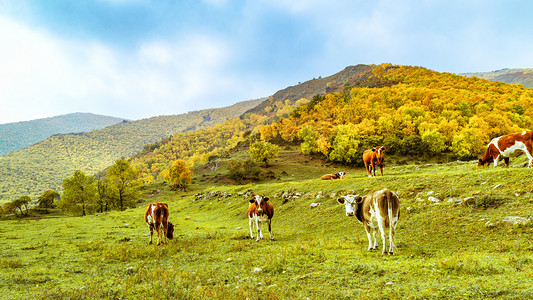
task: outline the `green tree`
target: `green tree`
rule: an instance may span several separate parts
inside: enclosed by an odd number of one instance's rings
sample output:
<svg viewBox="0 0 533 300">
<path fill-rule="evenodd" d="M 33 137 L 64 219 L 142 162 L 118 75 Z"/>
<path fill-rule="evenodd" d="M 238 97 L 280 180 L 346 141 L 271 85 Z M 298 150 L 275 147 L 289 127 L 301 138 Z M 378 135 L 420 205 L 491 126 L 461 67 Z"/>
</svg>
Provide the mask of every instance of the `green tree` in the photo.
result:
<svg viewBox="0 0 533 300">
<path fill-rule="evenodd" d="M 248 151 L 252 159 L 258 162 L 264 162 L 266 166 L 269 160 L 273 159 L 278 157 L 279 147 L 276 145 L 263 141 L 259 141 L 251 145 Z"/>
<path fill-rule="evenodd" d="M 3 213 L 7 215 L 7 214 L 11 213 L 15 213 L 14 212 L 16 208 L 13 206 L 12 202 L 6 202 L 5 204 L 4 202 L 3 209 Z"/>
<path fill-rule="evenodd" d="M 438 154 L 442 152 L 446 148 L 445 141 L 445 137 L 436 130 L 431 130 L 424 132 L 424 133 L 421 138 L 423 143 L 425 144 L 430 152 L 434 154 Z"/>
<path fill-rule="evenodd" d="M 99 207 L 99 212 L 109 211 L 109 209 L 112 204 L 112 196 L 111 189 L 110 184 L 111 186 L 110 179 L 102 176 L 97 180 L 96 184 L 97 198 L 96 203 Z"/>
<path fill-rule="evenodd" d="M 54 190 L 46 190 L 48 191 L 44 191 L 38 199 L 38 203 L 39 207 L 44 208 L 46 212 L 48 212 L 48 208 L 52 208 L 54 200 L 60 198 L 60 197 L 59 193 Z"/>
<path fill-rule="evenodd" d="M 138 180 L 139 172 L 130 165 L 129 161 L 122 159 L 118 159 L 107 171 L 107 175 L 109 176 L 113 192 L 113 196 L 118 204 L 119 210 L 124 210 L 125 205 L 131 205 L 141 194 L 140 187 L 142 183 Z"/>
<path fill-rule="evenodd" d="M 85 175 L 81 170 L 77 170 L 72 177 L 66 178 L 63 182 L 63 189 L 64 191 L 62 199 L 57 206 L 72 212 L 81 212 L 82 217 L 86 215 L 90 206 L 96 202 L 96 189 L 93 177 Z"/>
<path fill-rule="evenodd" d="M 482 137 L 483 133 L 479 129 L 473 128 L 464 128 L 460 133 L 460 134 L 454 137 L 452 145 L 452 151 L 458 158 L 462 159 L 466 159 L 474 157 L 476 155 L 482 154 L 485 147 L 485 142 Z"/>
<path fill-rule="evenodd" d="M 187 184 L 191 182 L 192 178 L 192 171 L 188 167 L 184 160 L 176 160 L 168 170 L 165 174 L 164 179 L 169 182 L 174 184 L 177 187 L 182 187 Z"/>
<path fill-rule="evenodd" d="M 332 150 L 329 155 L 329 158 L 334 161 L 349 163 L 355 163 L 356 161 L 361 159 L 359 153 L 359 146 L 360 142 L 358 139 L 358 133 L 353 126 L 349 125 L 340 125 L 336 127 L 336 135 L 333 142 L 332 146 Z"/>
<path fill-rule="evenodd" d="M 317 141 L 319 134 L 314 130 L 312 126 L 308 125 L 306 125 L 302 127 L 298 133 L 298 137 L 302 140 L 302 142 L 300 146 L 303 154 L 308 155 L 317 151 L 318 146 Z"/>
<path fill-rule="evenodd" d="M 28 214 L 28 210 L 27 205 L 31 202 L 31 198 L 28 196 L 23 196 L 19 198 L 12 202 L 12 206 L 19 209 L 22 216 L 23 213 L 22 208 L 24 205 L 26 212 L 26 214 Z"/>
</svg>

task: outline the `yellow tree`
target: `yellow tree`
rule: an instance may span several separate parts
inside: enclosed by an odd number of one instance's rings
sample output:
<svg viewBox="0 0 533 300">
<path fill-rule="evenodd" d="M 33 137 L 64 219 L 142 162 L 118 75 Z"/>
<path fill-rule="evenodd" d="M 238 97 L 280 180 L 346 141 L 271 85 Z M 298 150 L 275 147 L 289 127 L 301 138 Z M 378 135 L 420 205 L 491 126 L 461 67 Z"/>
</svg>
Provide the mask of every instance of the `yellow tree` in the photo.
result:
<svg viewBox="0 0 533 300">
<path fill-rule="evenodd" d="M 185 185 L 191 182 L 193 173 L 188 167 L 184 160 L 176 160 L 164 175 L 164 179 L 170 183 L 174 183 L 174 187 L 184 188 L 184 184 Z"/>
</svg>

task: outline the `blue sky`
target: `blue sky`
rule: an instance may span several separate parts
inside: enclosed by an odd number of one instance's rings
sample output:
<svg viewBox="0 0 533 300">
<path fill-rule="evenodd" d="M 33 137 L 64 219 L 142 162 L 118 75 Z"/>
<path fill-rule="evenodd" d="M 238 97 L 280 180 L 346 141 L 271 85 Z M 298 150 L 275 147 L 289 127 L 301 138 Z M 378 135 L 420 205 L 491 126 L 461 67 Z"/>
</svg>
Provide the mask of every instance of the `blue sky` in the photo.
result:
<svg viewBox="0 0 533 300">
<path fill-rule="evenodd" d="M 16 122 L 76 112 L 89 112 L 135 120 L 160 115 L 178 114 L 201 109 L 226 106 L 241 101 L 268 96 L 283 88 L 320 76 L 329 76 L 349 65 L 389 63 L 422 66 L 436 71 L 457 73 L 533 67 L 533 1 L 449 0 L 402 1 L 394 0 L 291 0 L 202 0 L 61 0 L 0 0 L 0 123 Z"/>
</svg>

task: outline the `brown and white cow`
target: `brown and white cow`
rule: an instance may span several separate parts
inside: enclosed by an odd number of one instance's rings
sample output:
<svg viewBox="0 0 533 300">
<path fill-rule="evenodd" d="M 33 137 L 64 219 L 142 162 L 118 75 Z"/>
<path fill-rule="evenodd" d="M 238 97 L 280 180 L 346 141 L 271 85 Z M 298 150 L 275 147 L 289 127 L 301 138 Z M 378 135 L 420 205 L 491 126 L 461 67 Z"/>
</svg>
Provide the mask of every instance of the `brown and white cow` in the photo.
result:
<svg viewBox="0 0 533 300">
<path fill-rule="evenodd" d="M 515 157 L 521 155 L 522 152 L 526 154 L 529 160 L 528 167 L 533 167 L 532 143 L 533 131 L 523 131 L 523 132 L 506 135 L 495 138 L 489 143 L 486 151 L 482 158 L 478 159 L 478 166 L 484 166 L 485 164 L 489 164 L 494 161 L 494 167 L 496 167 L 501 157 L 503 157 L 506 167 L 509 167 L 509 157 Z"/>
<path fill-rule="evenodd" d="M 369 177 L 375 176 L 376 165 L 380 167 L 381 176 L 383 176 L 384 156 L 385 147 L 383 146 L 379 146 L 381 147 L 375 147 L 371 149 L 367 150 L 363 152 L 363 160 Z"/>
<path fill-rule="evenodd" d="M 257 232 L 257 237 L 256 242 L 263 238 L 262 227 L 263 223 L 267 223 L 271 241 L 275 239 L 274 238 L 271 229 L 271 223 L 274 212 L 273 204 L 269 200 L 269 198 L 262 195 L 254 195 L 249 201 L 249 207 L 247 213 L 249 219 L 250 235 L 252 239 L 254 238 L 253 231 L 253 226 L 255 225 Z"/>
<path fill-rule="evenodd" d="M 344 177 L 345 173 L 346 172 L 337 172 L 339 173 L 326 174 L 324 175 L 319 179 L 324 180 L 341 179 Z"/>
<path fill-rule="evenodd" d="M 163 241 L 163 243 L 167 243 L 167 239 L 173 239 L 174 225 L 168 221 L 169 212 L 167 203 L 156 202 L 149 205 L 146 210 L 144 216 L 145 220 L 149 227 L 150 233 L 150 240 L 149 244 L 152 244 L 153 231 L 154 227 L 157 234 L 157 245 L 160 245 Z"/>
<path fill-rule="evenodd" d="M 377 243 L 376 234 L 379 228 L 383 245 L 382 255 L 386 253 L 386 238 L 385 229 L 389 227 L 389 247 L 388 254 L 394 255 L 394 240 L 395 230 L 400 216 L 399 199 L 395 193 L 387 189 L 385 189 L 366 196 L 352 195 L 348 195 L 337 199 L 338 202 L 345 205 L 346 213 L 347 216 L 356 216 L 358 221 L 363 224 L 365 230 L 369 241 L 368 251 L 376 250 L 378 245 Z"/>
</svg>

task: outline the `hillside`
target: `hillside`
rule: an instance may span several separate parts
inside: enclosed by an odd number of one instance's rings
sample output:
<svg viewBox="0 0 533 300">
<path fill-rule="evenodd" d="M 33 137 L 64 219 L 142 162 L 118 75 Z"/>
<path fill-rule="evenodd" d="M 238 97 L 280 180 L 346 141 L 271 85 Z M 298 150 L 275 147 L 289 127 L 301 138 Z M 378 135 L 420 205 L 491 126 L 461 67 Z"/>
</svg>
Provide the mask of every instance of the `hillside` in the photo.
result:
<svg viewBox="0 0 533 300">
<path fill-rule="evenodd" d="M 35 198 L 44 191 L 50 189 L 59 190 L 64 179 L 72 175 L 75 170 L 81 170 L 87 174 L 94 174 L 106 168 L 119 158 L 128 157 L 142 150 L 146 144 L 155 142 L 168 137 L 173 133 L 190 131 L 209 127 L 241 114 L 260 103 L 264 99 L 257 99 L 238 103 L 228 107 L 190 112 L 186 114 L 154 117 L 136 121 L 121 123 L 98 130 L 74 134 L 61 134 L 55 135 L 43 141 L 0 158 L 0 202 L 11 201 L 21 196 L 28 195 Z"/>
<path fill-rule="evenodd" d="M 87 113 L 73 113 L 70 114 L 28 121 L 12 123 L 0 124 L 0 156 L 34 144 L 56 134 L 77 133 L 100 129 L 112 125 L 122 122 L 124 119 Z"/>
<path fill-rule="evenodd" d="M 458 74 L 469 77 L 474 76 L 476 77 L 493 81 L 499 81 L 511 84 L 521 84 L 527 88 L 533 88 L 533 68 L 529 68 L 525 69 L 505 69 L 489 72 L 480 72 L 466 73 Z"/>
<path fill-rule="evenodd" d="M 530 170 L 525 168 L 477 168 L 473 162 L 438 164 L 414 164 L 386 167 L 384 177 L 368 178 L 362 168 L 341 169 L 309 159 L 293 150 L 284 150 L 265 172 L 273 168 L 287 173 L 278 180 L 265 179 L 244 185 L 221 184 L 213 181 L 215 177 L 208 168 L 195 168 L 195 180 L 185 192 L 174 192 L 160 182 L 146 186 L 142 201 L 137 208 L 94 214 L 84 217 L 4 220 L 0 237 L 0 265 L 3 281 L 0 291 L 7 299 L 15 299 L 23 294 L 31 298 L 109 298 L 134 299 L 140 297 L 157 299 L 162 298 L 191 299 L 446 299 L 531 299 L 533 295 L 533 246 L 530 238 L 533 233 L 533 221 L 528 217 L 533 208 L 533 191 L 526 186 L 530 179 Z M 353 218 L 346 217 L 344 207 L 336 202 L 337 196 L 347 193 L 367 194 L 385 187 L 399 194 L 401 211 L 396 234 L 395 256 L 383 256 L 379 251 L 367 252 L 368 241 L 362 225 Z M 247 211 L 249 191 L 269 196 L 276 210 L 271 223 L 275 241 L 268 241 L 267 225 L 263 227 L 266 238 L 258 242 L 249 238 Z M 143 218 L 145 207 L 152 202 L 167 202 L 170 210 L 169 220 L 175 225 L 174 238 L 166 245 L 148 245 L 148 228 Z M 317 176 L 335 170 L 349 171 L 344 180 L 320 181 Z M 236 151 L 224 161 L 235 160 L 247 153 Z M 515 225 L 509 220 L 525 220 Z"/>
<path fill-rule="evenodd" d="M 490 139 L 505 134 L 533 128 L 533 91 L 520 86 L 488 81 L 483 79 L 436 72 L 425 68 L 384 64 L 378 65 L 349 67 L 337 74 L 321 79 L 316 79 L 282 91 L 248 112 L 237 120 L 231 120 L 206 130 L 173 135 L 171 139 L 149 146 L 132 158 L 133 164 L 145 175 L 156 177 L 176 159 L 183 159 L 201 163 L 201 157 L 224 154 L 240 143 L 249 143 L 259 140 L 266 141 L 280 145 L 299 145 L 303 154 L 319 156 L 325 161 L 357 166 L 362 166 L 362 151 L 378 145 L 385 145 L 389 154 L 410 155 L 469 160 L 481 155 Z M 309 99 L 294 100 L 326 87 L 329 91 L 323 95 L 318 94 Z"/>
</svg>

